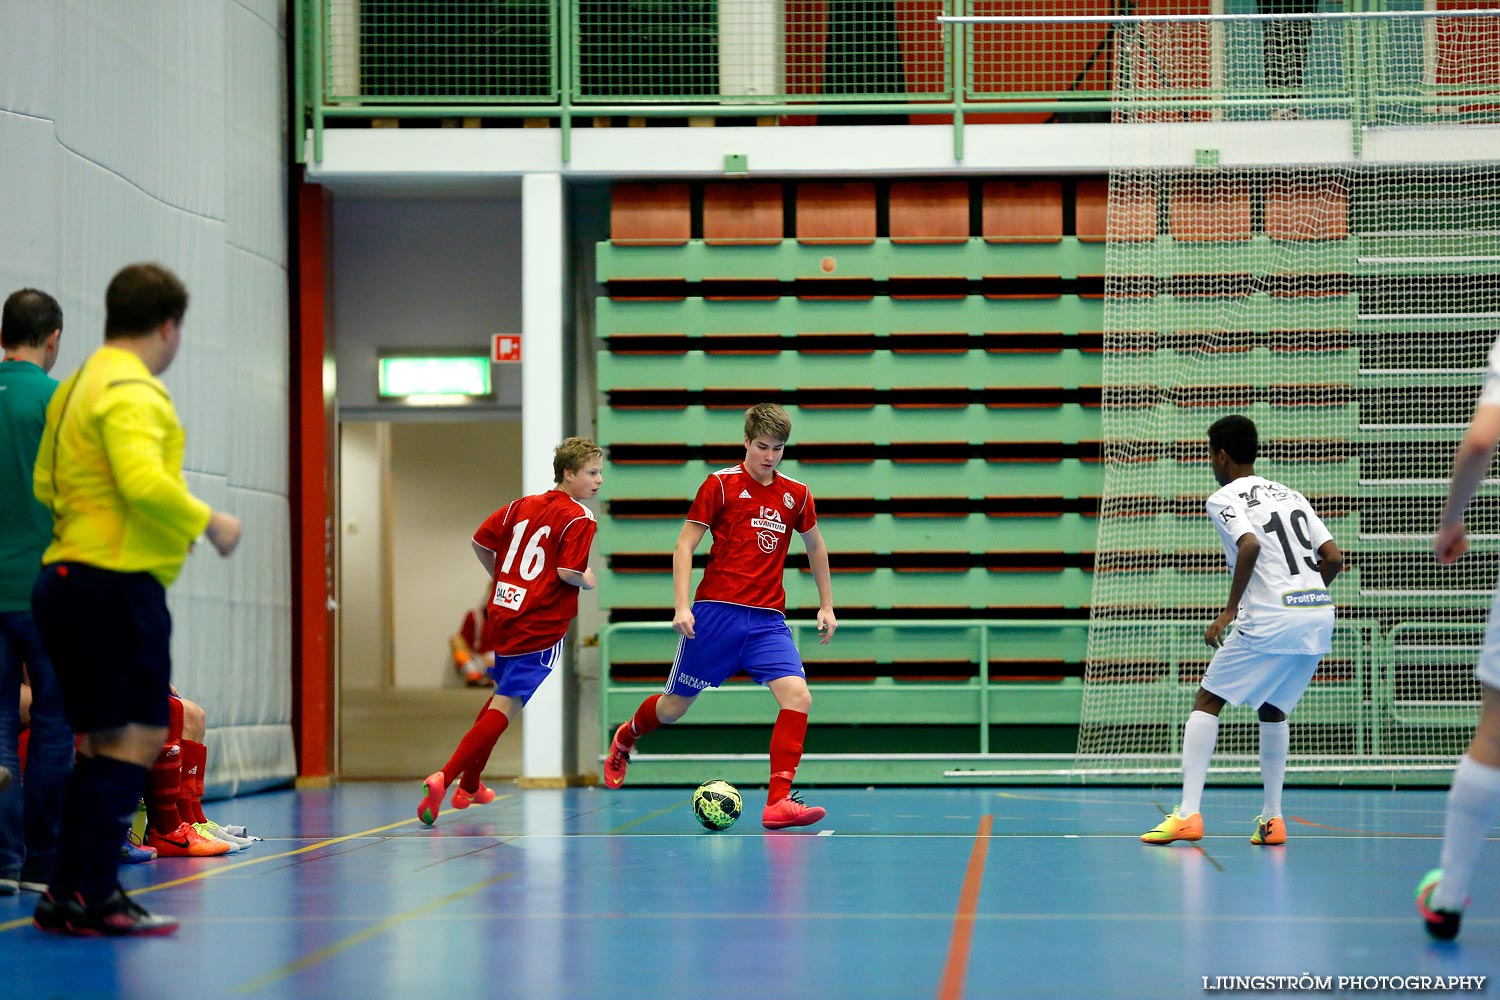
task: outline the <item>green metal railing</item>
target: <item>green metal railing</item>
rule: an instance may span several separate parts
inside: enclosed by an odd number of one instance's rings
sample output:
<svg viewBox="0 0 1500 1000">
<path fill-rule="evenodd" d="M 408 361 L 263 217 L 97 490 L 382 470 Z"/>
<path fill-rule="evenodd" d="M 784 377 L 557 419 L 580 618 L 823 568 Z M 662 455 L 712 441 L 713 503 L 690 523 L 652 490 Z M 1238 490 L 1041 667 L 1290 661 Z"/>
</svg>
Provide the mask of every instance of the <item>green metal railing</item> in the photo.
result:
<svg viewBox="0 0 1500 1000">
<path fill-rule="evenodd" d="M 394 0 L 294 0 L 296 95 L 302 125 L 313 130 L 313 159 L 321 159 L 323 130 L 330 119 L 412 118 L 545 119 L 559 123 L 564 161 L 569 159 L 574 121 L 616 117 L 758 117 L 795 121 L 827 116 L 953 122 L 955 155 L 962 157 L 964 123 L 977 115 L 1004 115 L 1034 121 L 1066 116 L 1103 117 L 1111 111 L 1121 32 L 1131 32 L 1130 108 L 1221 118 L 1259 117 L 1290 100 L 1261 55 L 1266 21 L 1136 25 L 1102 21 L 943 25 L 937 16 L 992 13 L 1001 7 L 976 0 L 940 0 L 911 4 L 828 4 L 816 13 L 758 0 L 508 0 L 460 0 L 435 6 Z M 1498 121 L 1500 83 L 1466 67 L 1434 69 L 1440 39 L 1430 20 L 1326 21 L 1310 34 L 1306 71 L 1292 103 L 1307 117 L 1339 117 L 1355 121 Z M 1004 13 L 1055 18 L 1073 12 L 1069 0 L 1023 0 L 1003 6 Z M 1347 0 L 1353 13 L 1420 7 L 1420 0 Z M 1449 40 L 1452 46 L 1492 45 L 1500 18 L 1477 19 L 1476 39 Z M 1251 16 L 1260 8 L 1253 0 L 1226 0 L 1225 13 Z"/>
</svg>

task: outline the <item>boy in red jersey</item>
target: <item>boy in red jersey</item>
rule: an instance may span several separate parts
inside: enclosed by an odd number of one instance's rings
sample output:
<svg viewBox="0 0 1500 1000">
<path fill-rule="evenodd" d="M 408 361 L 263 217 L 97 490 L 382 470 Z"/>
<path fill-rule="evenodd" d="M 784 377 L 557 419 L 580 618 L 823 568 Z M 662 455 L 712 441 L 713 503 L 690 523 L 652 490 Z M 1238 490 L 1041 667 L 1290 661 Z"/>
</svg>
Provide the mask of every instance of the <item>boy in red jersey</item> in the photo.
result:
<svg viewBox="0 0 1500 1000">
<path fill-rule="evenodd" d="M 769 829 L 811 825 L 826 816 L 823 808 L 806 806 L 790 789 L 802 754 L 811 700 L 804 670 L 784 617 L 785 601 L 782 579 L 792 529 L 801 534 L 819 596 L 818 627 L 825 645 L 838 627 L 832 604 L 828 555 L 818 528 L 814 502 L 808 486 L 776 472 L 792 427 L 787 411 L 775 404 L 760 404 L 746 411 L 744 428 L 746 455 L 741 465 L 712 473 L 697 492 L 673 554 L 674 630 L 682 637 L 663 694 L 650 696 L 615 732 L 603 773 L 607 788 L 621 787 L 637 738 L 681 718 L 704 689 L 717 686 L 742 669 L 771 692 L 780 707 L 770 743 L 770 786 L 762 824 Z M 706 531 L 714 533 L 707 566 L 693 602 L 689 601 L 693 554 Z"/>
<path fill-rule="evenodd" d="M 579 501 L 596 497 L 602 484 L 602 451 L 591 439 L 572 436 L 555 448 L 553 463 L 556 488 L 517 499 L 489 516 L 471 539 L 476 556 L 490 574 L 492 585 L 480 646 L 496 654 L 488 672 L 495 682 L 495 694 L 442 769 L 427 777 L 416 814 L 427 826 L 435 823 L 448 788 L 461 775 L 460 787 L 454 791 L 453 808 L 491 802 L 496 795 L 480 782 L 480 776 L 500 735 L 550 672 L 577 607 L 577 590 L 595 588 L 596 578 L 586 563 L 597 526 L 592 512 Z"/>
</svg>

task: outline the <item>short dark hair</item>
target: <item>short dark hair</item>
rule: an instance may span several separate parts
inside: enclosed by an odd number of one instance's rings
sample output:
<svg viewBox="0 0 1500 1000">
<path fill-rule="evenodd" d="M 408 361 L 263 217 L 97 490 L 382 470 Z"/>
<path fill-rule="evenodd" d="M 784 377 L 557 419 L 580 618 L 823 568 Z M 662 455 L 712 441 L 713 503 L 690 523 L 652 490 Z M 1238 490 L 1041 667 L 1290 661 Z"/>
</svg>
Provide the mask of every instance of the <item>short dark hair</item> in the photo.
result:
<svg viewBox="0 0 1500 1000">
<path fill-rule="evenodd" d="M 180 322 L 187 308 L 188 294 L 182 282 L 168 269 L 152 262 L 128 265 L 114 276 L 106 291 L 106 313 L 105 338 L 132 337 L 147 334 L 169 320 Z"/>
<path fill-rule="evenodd" d="M 51 333 L 63 327 L 63 314 L 58 302 L 49 294 L 33 288 L 24 288 L 12 293 L 5 301 L 0 317 L 0 341 L 6 349 L 42 347 Z"/>
<path fill-rule="evenodd" d="M 1224 417 L 1214 422 L 1208 430 L 1210 449 L 1214 452 L 1223 449 L 1234 462 L 1243 465 L 1253 464 L 1258 454 L 1258 433 L 1254 422 L 1246 416 L 1236 414 Z"/>
</svg>

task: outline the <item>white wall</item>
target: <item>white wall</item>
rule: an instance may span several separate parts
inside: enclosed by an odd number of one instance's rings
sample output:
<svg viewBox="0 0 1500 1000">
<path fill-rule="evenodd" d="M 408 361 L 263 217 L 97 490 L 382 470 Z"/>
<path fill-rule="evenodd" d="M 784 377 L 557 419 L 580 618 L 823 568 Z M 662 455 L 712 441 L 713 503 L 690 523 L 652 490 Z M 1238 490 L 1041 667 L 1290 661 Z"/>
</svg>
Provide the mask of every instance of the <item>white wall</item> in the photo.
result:
<svg viewBox="0 0 1500 1000">
<path fill-rule="evenodd" d="M 337 575 L 339 590 L 339 659 L 341 688 L 380 689 L 391 680 L 392 655 L 390 639 L 388 589 L 389 522 L 384 500 L 388 490 L 390 424 L 374 422 L 345 423 L 340 429 L 339 482 L 340 537 Z"/>
<path fill-rule="evenodd" d="M 432 688 L 457 683 L 449 656 L 448 637 L 457 629 L 466 610 L 480 605 L 487 588 L 487 577 L 469 545 L 474 532 L 489 514 L 521 494 L 521 427 L 519 421 L 489 421 L 477 423 L 408 422 L 391 425 L 392 555 L 390 564 L 396 688 Z"/>
<path fill-rule="evenodd" d="M 239 552 L 227 563 L 202 550 L 192 557 L 169 597 L 174 617 L 174 681 L 209 711 L 209 781 L 221 790 L 288 777 L 295 772 L 290 717 L 291 632 L 287 436 L 289 320 L 287 265 L 285 0 L 179 0 L 150 4 L 5 0 L 0 12 L 0 295 L 26 284 L 54 293 L 65 311 L 63 349 L 54 375 L 69 374 L 101 341 L 104 287 L 121 265 L 156 260 L 179 273 L 192 294 L 181 353 L 165 377 L 187 431 L 186 469 L 191 488 L 207 501 L 241 516 L 246 532 Z"/>
</svg>

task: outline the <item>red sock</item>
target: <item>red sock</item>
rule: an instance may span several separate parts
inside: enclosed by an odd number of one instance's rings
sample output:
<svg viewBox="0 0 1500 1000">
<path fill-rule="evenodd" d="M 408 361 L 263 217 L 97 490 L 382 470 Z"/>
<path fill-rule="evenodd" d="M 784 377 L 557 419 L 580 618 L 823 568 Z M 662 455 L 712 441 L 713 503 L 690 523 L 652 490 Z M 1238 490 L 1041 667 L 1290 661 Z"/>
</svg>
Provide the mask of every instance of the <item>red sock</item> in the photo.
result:
<svg viewBox="0 0 1500 1000">
<path fill-rule="evenodd" d="M 463 787 L 471 793 L 477 790 L 481 773 L 496 743 L 509 724 L 508 716 L 498 710 L 491 710 L 484 713 L 464 736 L 452 756 L 442 769 L 445 787 L 462 774 L 467 779 Z M 467 783 L 472 779 L 472 787 Z"/>
<path fill-rule="evenodd" d="M 178 802 L 181 795 L 181 765 L 182 757 L 180 744 L 174 741 L 166 743 L 148 775 L 146 798 L 148 827 L 160 833 L 169 834 L 184 822 L 178 808 Z"/>
<path fill-rule="evenodd" d="M 493 703 L 495 696 L 492 694 L 487 700 L 481 708 L 475 720 L 476 723 L 482 719 Z"/>
<path fill-rule="evenodd" d="M 661 723 L 656 710 L 657 703 L 662 696 L 658 694 L 649 697 L 642 702 L 622 736 L 620 742 L 623 749 L 629 750 L 634 746 L 637 739 L 659 727 Z"/>
<path fill-rule="evenodd" d="M 148 827 L 166 835 L 176 829 L 185 820 L 176 805 L 181 796 L 182 762 L 181 738 L 183 725 L 183 710 L 181 700 L 171 696 L 169 704 L 168 738 L 148 775 L 146 798 L 148 817 Z"/>
<path fill-rule="evenodd" d="M 808 723 L 808 714 L 783 708 L 778 714 L 771 738 L 769 755 L 771 775 L 767 801 L 768 806 L 788 797 L 795 772 L 800 762 Z"/>
<path fill-rule="evenodd" d="M 207 748 L 203 743 L 184 739 L 180 741 L 182 751 L 181 766 L 181 784 L 178 802 L 178 811 L 184 820 L 190 823 L 206 822 L 201 803 L 204 786 L 204 774 Z"/>
<path fill-rule="evenodd" d="M 29 743 L 29 727 L 21 730 L 18 739 L 18 750 L 19 766 L 20 772 L 24 775 L 26 766 Z"/>
</svg>

